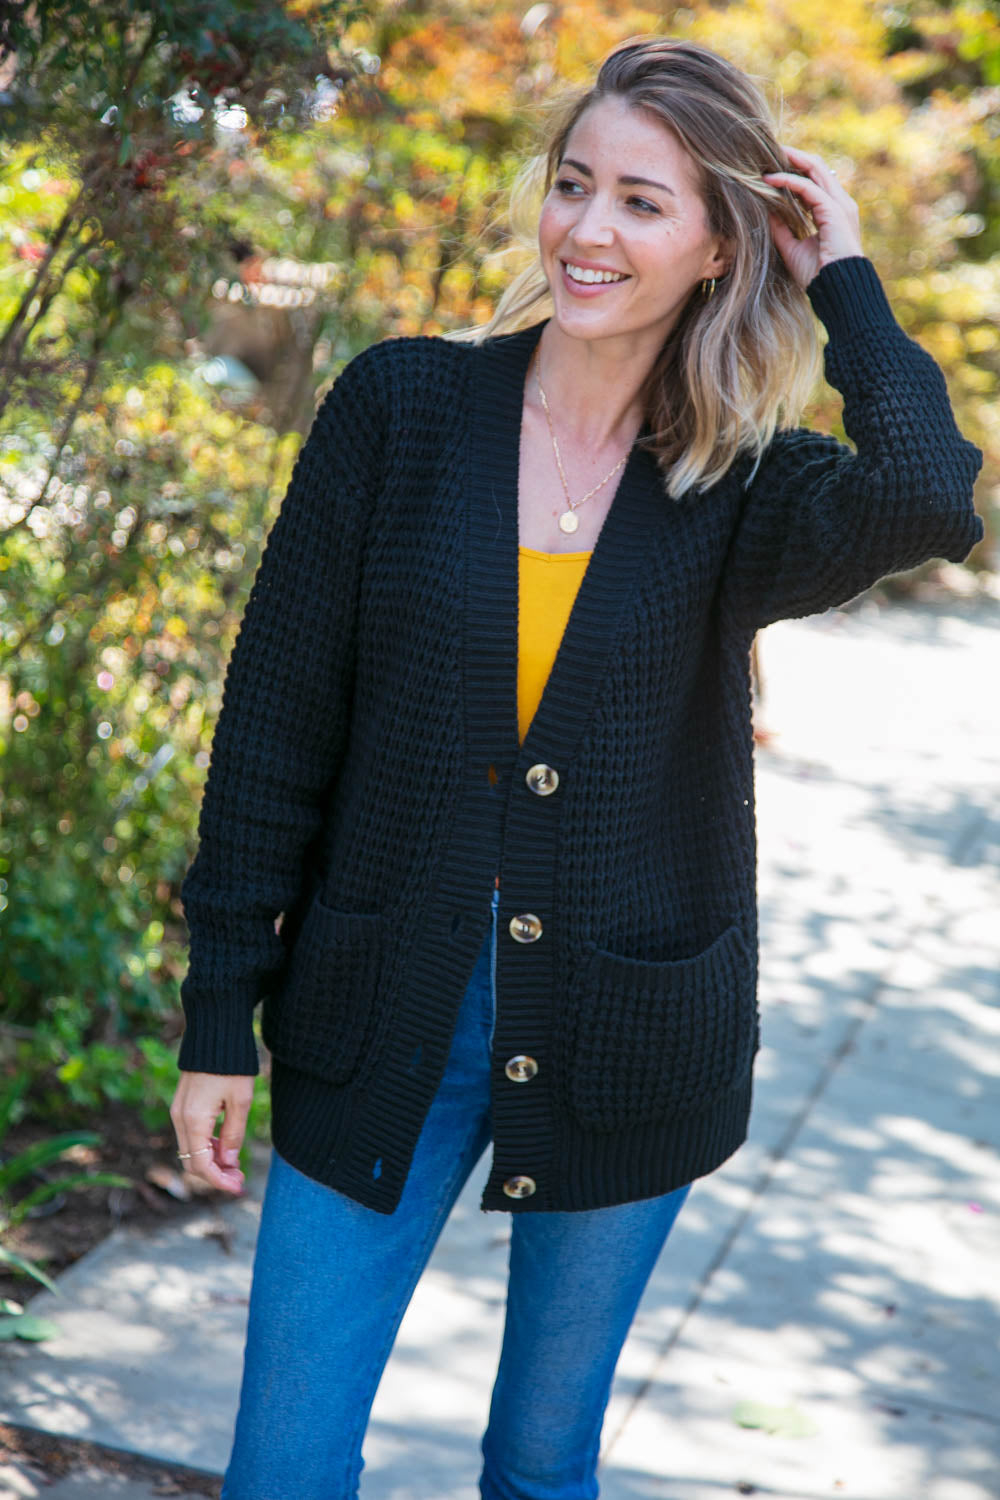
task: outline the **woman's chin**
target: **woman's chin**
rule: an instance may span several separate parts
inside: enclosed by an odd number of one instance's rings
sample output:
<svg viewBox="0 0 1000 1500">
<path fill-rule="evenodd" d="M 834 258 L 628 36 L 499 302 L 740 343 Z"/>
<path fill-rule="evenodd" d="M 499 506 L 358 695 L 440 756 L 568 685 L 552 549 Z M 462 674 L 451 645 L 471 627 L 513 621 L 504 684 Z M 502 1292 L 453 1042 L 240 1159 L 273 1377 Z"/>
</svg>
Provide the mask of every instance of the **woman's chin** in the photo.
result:
<svg viewBox="0 0 1000 1500">
<path fill-rule="evenodd" d="M 587 332 L 613 333 L 622 327 L 621 312 L 600 298 L 578 298 L 560 289 L 552 298 L 554 315 L 560 326 L 568 330 Z"/>
</svg>

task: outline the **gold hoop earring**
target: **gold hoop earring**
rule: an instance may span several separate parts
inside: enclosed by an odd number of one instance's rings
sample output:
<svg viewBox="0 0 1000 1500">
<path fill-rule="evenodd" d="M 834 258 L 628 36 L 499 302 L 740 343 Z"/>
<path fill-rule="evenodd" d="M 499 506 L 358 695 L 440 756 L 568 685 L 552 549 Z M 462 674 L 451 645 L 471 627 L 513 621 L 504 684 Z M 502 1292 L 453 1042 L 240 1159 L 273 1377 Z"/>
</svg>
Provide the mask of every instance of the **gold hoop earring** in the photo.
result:
<svg viewBox="0 0 1000 1500">
<path fill-rule="evenodd" d="M 716 285 L 716 278 L 711 279 L 710 289 L 706 290 L 709 286 L 707 279 L 703 279 L 701 283 L 701 291 L 703 299 L 708 300 L 715 293 Z"/>
</svg>

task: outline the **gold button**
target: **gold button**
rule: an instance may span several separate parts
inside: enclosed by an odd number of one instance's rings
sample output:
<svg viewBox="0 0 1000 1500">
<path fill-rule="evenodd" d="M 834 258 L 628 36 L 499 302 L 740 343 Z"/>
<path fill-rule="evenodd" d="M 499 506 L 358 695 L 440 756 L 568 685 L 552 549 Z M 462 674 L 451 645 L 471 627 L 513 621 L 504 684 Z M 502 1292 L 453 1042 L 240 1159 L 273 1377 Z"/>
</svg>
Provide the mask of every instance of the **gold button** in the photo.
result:
<svg viewBox="0 0 1000 1500">
<path fill-rule="evenodd" d="M 538 1073 L 538 1064 L 532 1057 L 525 1055 L 517 1055 L 508 1060 L 505 1066 L 505 1073 L 509 1080 L 516 1082 L 523 1082 L 532 1080 Z"/>
<path fill-rule="evenodd" d="M 530 1176 L 522 1175 L 517 1175 L 508 1179 L 503 1185 L 503 1191 L 508 1197 L 520 1199 L 532 1195 L 536 1190 L 536 1183 Z"/>
<path fill-rule="evenodd" d="M 512 917 L 509 923 L 509 929 L 513 937 L 519 942 L 526 943 L 535 941 L 542 933 L 542 925 L 540 920 L 534 913 L 523 913 Z"/>
<path fill-rule="evenodd" d="M 530 789 L 537 794 L 542 796 L 552 794 L 559 784 L 559 774 L 551 767 L 544 763 L 537 763 L 528 769 L 526 773 L 526 782 Z"/>
</svg>

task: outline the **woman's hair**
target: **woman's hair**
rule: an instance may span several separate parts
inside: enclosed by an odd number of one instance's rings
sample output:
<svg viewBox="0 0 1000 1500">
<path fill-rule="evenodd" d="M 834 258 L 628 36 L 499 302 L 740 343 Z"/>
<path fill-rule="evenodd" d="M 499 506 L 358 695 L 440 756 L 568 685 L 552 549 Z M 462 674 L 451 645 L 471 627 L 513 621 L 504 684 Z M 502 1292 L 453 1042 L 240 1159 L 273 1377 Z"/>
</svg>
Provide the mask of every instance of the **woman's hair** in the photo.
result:
<svg viewBox="0 0 1000 1500">
<path fill-rule="evenodd" d="M 821 351 L 809 298 L 790 274 L 774 244 L 767 213 L 776 212 L 800 238 L 815 229 L 790 189 L 768 186 L 761 174 L 792 169 L 777 141 L 777 128 L 764 94 L 745 72 L 698 42 L 640 36 L 621 43 L 606 57 L 593 84 L 562 94 L 543 110 L 547 118 L 538 153 L 528 159 L 514 178 L 508 212 L 513 238 L 535 254 L 533 262 L 512 280 L 486 325 L 448 332 L 445 337 L 476 343 L 551 316 L 552 304 L 537 245 L 537 212 L 555 177 L 571 131 L 586 109 L 606 97 L 622 98 L 672 130 L 694 162 L 709 232 L 727 237 L 732 247 L 731 267 L 707 300 L 696 286 L 665 341 L 640 393 L 651 434 L 639 440 L 653 452 L 672 499 L 720 480 L 739 453 L 752 453 L 757 461 L 778 425 L 795 426 L 822 370 Z"/>
</svg>

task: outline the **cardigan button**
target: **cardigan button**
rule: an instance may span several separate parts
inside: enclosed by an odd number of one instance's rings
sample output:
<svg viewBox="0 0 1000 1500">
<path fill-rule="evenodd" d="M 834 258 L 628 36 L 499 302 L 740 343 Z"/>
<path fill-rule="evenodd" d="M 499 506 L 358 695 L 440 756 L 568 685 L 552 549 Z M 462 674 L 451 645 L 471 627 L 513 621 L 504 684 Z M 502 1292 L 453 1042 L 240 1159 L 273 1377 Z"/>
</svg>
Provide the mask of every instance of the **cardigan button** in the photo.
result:
<svg viewBox="0 0 1000 1500">
<path fill-rule="evenodd" d="M 506 1196 L 517 1199 L 525 1198 L 535 1193 L 537 1185 L 532 1177 L 524 1175 L 515 1175 L 503 1183 L 503 1191 Z"/>
<path fill-rule="evenodd" d="M 559 783 L 559 776 L 555 769 L 544 763 L 537 763 L 529 768 L 526 774 L 526 781 L 529 788 L 538 795 L 543 796 L 551 794 L 557 787 Z"/>
<path fill-rule="evenodd" d="M 517 1055 L 508 1060 L 505 1066 L 505 1074 L 509 1080 L 519 1083 L 529 1081 L 538 1074 L 538 1065 L 535 1059 L 526 1055 Z"/>
<path fill-rule="evenodd" d="M 529 943 L 537 940 L 542 934 L 542 925 L 540 920 L 534 913 L 522 913 L 511 918 L 509 924 L 510 933 L 516 940 L 522 943 Z"/>
</svg>

